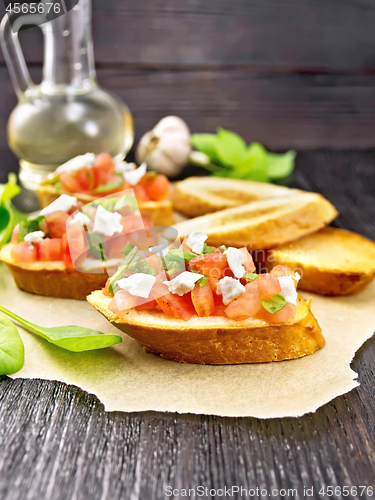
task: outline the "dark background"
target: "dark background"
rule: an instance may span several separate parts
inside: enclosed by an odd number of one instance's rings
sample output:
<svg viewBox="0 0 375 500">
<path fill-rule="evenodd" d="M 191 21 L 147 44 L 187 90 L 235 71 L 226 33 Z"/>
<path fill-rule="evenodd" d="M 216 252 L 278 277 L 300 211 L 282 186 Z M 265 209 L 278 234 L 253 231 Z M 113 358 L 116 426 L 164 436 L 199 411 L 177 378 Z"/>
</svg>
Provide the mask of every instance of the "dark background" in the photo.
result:
<svg viewBox="0 0 375 500">
<path fill-rule="evenodd" d="M 173 112 L 186 120 L 194 132 L 214 131 L 218 125 L 236 130 L 248 141 L 259 140 L 272 150 L 298 149 L 294 186 L 323 193 L 341 212 L 336 224 L 375 239 L 375 5 L 374 0 L 94 0 L 93 27 L 98 78 L 102 86 L 117 93 L 127 102 L 135 118 L 136 140 L 162 117 Z M 375 341 L 371 338 L 358 352 L 351 366 L 359 374 L 360 387 L 302 418 L 265 420 L 147 412 L 135 414 L 106 413 L 97 399 L 74 387 L 50 381 L 0 379 L 0 500 L 40 499 L 62 500 L 79 499 L 165 499 L 164 487 L 187 488 L 201 485 L 210 488 L 238 485 L 247 488 L 297 488 L 302 499 L 303 487 L 314 488 L 314 499 L 328 498 L 318 494 L 322 487 L 375 485 L 375 406 L 374 389 Z M 0 175 L 3 182 L 8 171 L 17 169 L 17 162 L 6 146 L 5 124 L 16 100 L 4 62 L 0 54 Z M 22 32 L 20 37 L 34 80 L 41 78 L 42 36 L 37 27 Z M 373 498 L 367 494 L 345 497 L 336 492 L 332 498 Z"/>
</svg>

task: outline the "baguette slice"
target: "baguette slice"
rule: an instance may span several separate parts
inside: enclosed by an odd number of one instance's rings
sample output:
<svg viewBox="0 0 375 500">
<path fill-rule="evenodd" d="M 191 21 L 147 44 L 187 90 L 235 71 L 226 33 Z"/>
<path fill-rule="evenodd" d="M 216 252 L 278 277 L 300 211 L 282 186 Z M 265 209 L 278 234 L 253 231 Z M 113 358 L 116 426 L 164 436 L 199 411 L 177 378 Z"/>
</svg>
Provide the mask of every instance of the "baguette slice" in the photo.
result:
<svg viewBox="0 0 375 500">
<path fill-rule="evenodd" d="M 217 246 L 222 245 L 240 247 L 245 246 L 252 250 L 269 249 L 278 245 L 293 241 L 321 229 L 332 221 L 338 214 L 334 206 L 322 196 L 315 193 L 300 192 L 294 195 L 258 201 L 181 222 L 174 226 L 178 231 L 180 238 L 184 238 L 193 231 L 201 231 L 208 235 L 207 244 Z"/>
<path fill-rule="evenodd" d="M 211 177 L 191 177 L 175 184 L 174 191 L 172 197 L 173 208 L 190 217 L 195 217 L 260 200 L 275 198 L 301 193 L 301 191 L 280 186 L 265 183 L 250 181 L 227 178 Z"/>
<path fill-rule="evenodd" d="M 358 292 L 371 282 L 375 275 L 375 242 L 355 233 L 341 229 L 327 227 L 318 232 L 293 243 L 281 246 L 268 252 L 266 267 L 270 270 L 278 264 L 283 264 L 297 271 L 301 276 L 299 288 L 324 295 L 346 295 Z"/>
<path fill-rule="evenodd" d="M 147 201 L 137 202 L 142 215 L 150 222 L 154 225 L 167 226 L 173 224 L 172 204 L 170 200 L 165 200 L 161 201 Z M 47 206 L 55 200 L 62 194 L 66 194 L 74 196 L 85 204 L 90 203 L 101 197 L 99 196 L 95 196 L 82 193 L 70 193 L 66 191 L 61 191 L 57 192 L 53 185 L 39 185 L 36 190 L 36 192 L 40 206 L 43 208 Z"/>
<path fill-rule="evenodd" d="M 59 261 L 20 263 L 15 263 L 12 259 L 11 254 L 11 250 L 14 245 L 10 243 L 2 247 L 0 254 L 0 259 L 7 265 L 19 289 L 40 295 L 63 298 L 68 298 L 84 300 L 92 291 L 104 286 L 108 277 L 108 273 L 84 273 L 76 271 L 74 268 L 67 268 L 63 262 Z"/>
<path fill-rule="evenodd" d="M 160 311 L 147 310 L 143 311 L 130 310 L 127 315 L 119 316 L 107 309 L 111 299 L 103 294 L 100 289 L 88 295 L 87 300 L 116 327 L 137 341 L 148 352 L 158 354 L 164 358 L 184 363 L 207 364 L 234 364 L 279 361 L 301 357 L 312 353 L 324 346 L 325 342 L 321 329 L 310 310 L 311 302 L 299 297 L 295 318 L 291 322 L 282 324 L 271 324 L 261 320 L 253 319 L 236 321 L 220 316 L 203 318 L 196 316 L 187 321 L 170 318 Z"/>
</svg>

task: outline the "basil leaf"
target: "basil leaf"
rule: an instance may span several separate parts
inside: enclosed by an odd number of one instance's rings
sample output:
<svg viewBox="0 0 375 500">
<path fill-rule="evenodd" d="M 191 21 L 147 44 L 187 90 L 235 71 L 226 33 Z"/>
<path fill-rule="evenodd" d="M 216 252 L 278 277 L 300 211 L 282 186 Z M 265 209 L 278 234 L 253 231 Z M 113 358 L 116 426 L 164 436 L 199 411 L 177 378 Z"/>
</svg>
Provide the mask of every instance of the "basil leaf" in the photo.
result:
<svg viewBox="0 0 375 500">
<path fill-rule="evenodd" d="M 217 134 L 201 133 L 199 134 L 192 134 L 190 138 L 191 138 L 191 143 L 193 147 L 197 150 L 206 154 L 212 161 L 216 163 L 220 163 L 219 157 L 216 152 Z"/>
<path fill-rule="evenodd" d="M 218 157 L 221 163 L 225 165 L 232 165 L 242 161 L 246 153 L 247 149 L 247 145 L 245 141 L 239 135 L 234 132 L 220 128 L 219 127 L 217 135 L 217 141 L 215 149 Z"/>
<path fill-rule="evenodd" d="M 111 212 L 113 211 L 114 207 L 118 201 L 119 199 L 119 197 L 115 197 L 107 199 L 102 199 L 96 200 L 90 204 L 93 205 L 91 206 L 97 207 L 100 205 L 108 211 Z"/>
<path fill-rule="evenodd" d="M 177 261 L 181 260 L 188 261 L 195 257 L 197 257 L 197 254 L 195 254 L 186 250 L 176 249 L 171 249 L 164 258 L 167 260 L 173 261 Z"/>
<path fill-rule="evenodd" d="M 208 246 L 205 242 L 204 245 L 203 252 L 201 253 L 205 254 L 212 253 L 215 249 L 216 248 L 212 246 Z"/>
<path fill-rule="evenodd" d="M 272 314 L 274 314 L 278 311 L 282 309 L 287 303 L 287 302 L 284 297 L 280 294 L 276 294 L 268 301 L 261 301 L 261 303 L 264 309 L 265 309 Z"/>
<path fill-rule="evenodd" d="M 0 316 L 0 375 L 8 375 L 16 372 L 20 370 L 24 363 L 24 345 L 16 327 L 9 319 L 1 315 Z"/>
<path fill-rule="evenodd" d="M 11 201 L 12 198 L 20 193 L 21 189 L 17 184 L 17 179 L 15 173 L 8 174 L 8 183 L 0 185 L 0 247 L 9 241 L 14 227 L 28 215 L 26 215 L 15 208 Z"/>
<path fill-rule="evenodd" d="M 41 181 L 41 185 L 51 185 L 56 184 L 59 180 L 59 174 L 55 174 L 55 175 L 49 178 L 47 177 L 42 183 Z"/>
<path fill-rule="evenodd" d="M 75 352 L 79 352 L 105 348 L 122 342 L 122 337 L 112 334 L 104 334 L 100 331 L 73 325 L 58 327 L 41 327 L 22 318 L 1 306 L 0 311 L 30 331 L 38 335 L 46 340 L 50 343 L 67 350 Z"/>
<path fill-rule="evenodd" d="M 293 170 L 294 170 L 296 153 L 293 149 L 283 154 L 267 153 L 268 164 L 267 169 L 267 173 L 270 179 L 274 180 L 278 180 L 287 177 L 292 174 Z"/>
<path fill-rule="evenodd" d="M 114 206 L 114 210 L 120 210 L 126 206 L 130 209 L 132 213 L 136 212 L 138 208 L 138 204 L 135 196 L 123 195 L 123 196 L 119 198 Z"/>
<path fill-rule="evenodd" d="M 248 280 L 253 281 L 257 279 L 258 277 L 259 279 L 259 275 L 255 273 L 247 273 L 242 277 Z"/>
<path fill-rule="evenodd" d="M 221 249 L 223 253 L 228 250 L 228 247 L 224 246 L 226 245 L 221 245 L 219 248 Z"/>
<path fill-rule="evenodd" d="M 31 232 L 37 231 L 43 229 L 43 226 L 44 216 L 40 215 L 35 217 L 30 217 L 20 222 L 18 237 L 17 242 L 23 241 L 23 240 L 26 235 Z"/>
<path fill-rule="evenodd" d="M 91 191 L 94 193 L 98 193 L 107 192 L 119 187 L 123 185 L 124 181 L 123 177 L 121 176 L 117 176 L 119 177 L 115 181 L 97 186 L 96 188 Z"/>
<path fill-rule="evenodd" d="M 102 234 L 90 230 L 86 231 L 86 235 L 88 243 L 88 249 L 94 258 L 99 259 L 103 261 L 107 260 L 105 240 Z"/>
<path fill-rule="evenodd" d="M 149 274 L 154 276 L 157 274 L 156 272 L 153 268 L 146 260 L 142 259 L 139 260 L 131 263 L 128 267 L 128 269 L 129 269 L 135 273 L 142 273 Z"/>
<path fill-rule="evenodd" d="M 56 192 L 57 191 L 61 191 L 62 190 L 62 186 L 61 182 L 57 182 L 54 187 L 55 187 Z"/>
<path fill-rule="evenodd" d="M 253 142 L 247 149 L 242 161 L 235 163 L 230 177 L 233 177 L 248 180 L 253 180 L 263 182 L 267 182 L 268 180 L 267 170 L 268 162 L 266 149 L 259 143 Z"/>
<path fill-rule="evenodd" d="M 206 275 L 204 276 L 197 281 L 197 283 L 202 287 L 204 286 L 208 283 L 208 279 Z"/>
<path fill-rule="evenodd" d="M 117 282 L 123 275 L 123 274 L 128 267 L 133 261 L 137 261 L 140 257 L 137 255 L 138 247 L 134 246 L 129 252 L 121 263 L 118 269 L 111 279 L 109 285 L 108 290 L 113 296 L 119 288 Z"/>
<path fill-rule="evenodd" d="M 133 248 L 135 248 L 135 245 L 131 244 L 133 243 L 128 243 L 121 252 L 122 253 L 125 255 L 128 255 Z"/>
</svg>

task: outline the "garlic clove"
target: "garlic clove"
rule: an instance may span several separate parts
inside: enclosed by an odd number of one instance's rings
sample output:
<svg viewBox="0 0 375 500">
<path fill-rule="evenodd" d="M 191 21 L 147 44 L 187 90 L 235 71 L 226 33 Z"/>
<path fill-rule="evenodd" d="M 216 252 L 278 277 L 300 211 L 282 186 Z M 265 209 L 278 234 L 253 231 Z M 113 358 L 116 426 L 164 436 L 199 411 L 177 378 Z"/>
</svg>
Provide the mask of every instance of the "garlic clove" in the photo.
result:
<svg viewBox="0 0 375 500">
<path fill-rule="evenodd" d="M 159 121 L 157 125 L 153 129 L 154 135 L 159 137 L 167 132 L 174 132 L 179 131 L 186 136 L 190 138 L 190 130 L 185 121 L 178 117 L 173 115 L 165 117 Z"/>
<path fill-rule="evenodd" d="M 190 140 L 186 141 L 186 137 L 182 136 L 176 133 L 165 133 L 160 139 L 158 147 L 164 154 L 166 156 L 176 163 L 176 166 L 180 167 L 185 165 L 188 161 L 191 149 Z"/>
<path fill-rule="evenodd" d="M 176 163 L 172 159 L 167 156 L 160 150 L 156 149 L 148 155 L 147 163 L 150 169 L 167 176 L 172 176 L 176 175 Z"/>
</svg>

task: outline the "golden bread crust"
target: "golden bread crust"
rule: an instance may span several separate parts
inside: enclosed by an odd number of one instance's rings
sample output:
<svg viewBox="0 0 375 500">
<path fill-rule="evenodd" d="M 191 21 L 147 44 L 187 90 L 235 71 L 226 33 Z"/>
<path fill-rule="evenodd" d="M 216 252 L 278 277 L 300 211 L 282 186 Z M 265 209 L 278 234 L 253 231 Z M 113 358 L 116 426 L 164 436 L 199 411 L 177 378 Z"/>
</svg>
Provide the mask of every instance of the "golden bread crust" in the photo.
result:
<svg viewBox="0 0 375 500">
<path fill-rule="evenodd" d="M 296 358 L 310 354 L 324 346 L 325 341 L 320 328 L 310 309 L 310 302 L 300 297 L 295 318 L 292 322 L 272 325 L 261 320 L 250 319 L 242 321 L 236 321 L 223 317 L 212 317 L 206 318 L 192 317 L 188 322 L 170 318 L 160 311 L 154 310 L 139 311 L 133 310 L 121 316 L 112 313 L 107 307 L 111 299 L 98 290 L 88 295 L 87 300 L 116 327 L 139 342 L 146 351 L 158 354 L 164 358 L 180 362 L 200 364 L 233 364 L 278 361 Z"/>
<path fill-rule="evenodd" d="M 139 209 L 145 218 L 154 225 L 167 226 L 172 225 L 174 221 L 173 218 L 173 212 L 171 200 L 164 200 L 162 201 L 148 201 L 138 202 Z M 89 195 L 82 193 L 70 193 L 66 191 L 61 191 L 57 192 L 53 185 L 40 185 L 36 190 L 36 192 L 40 206 L 43 208 L 47 206 L 55 200 L 62 194 L 66 194 L 75 196 L 80 201 L 86 204 L 90 203 L 100 198 L 100 196 Z"/>
<path fill-rule="evenodd" d="M 0 250 L 0 259 L 6 264 L 12 275 L 18 287 L 23 290 L 40 295 L 62 298 L 68 298 L 84 300 L 92 291 L 103 287 L 109 276 L 105 273 L 82 273 L 71 268 L 67 268 L 62 261 L 39 262 L 27 263 L 13 263 L 10 253 L 13 246 L 12 244 L 7 244 Z"/>
<path fill-rule="evenodd" d="M 278 264 L 286 265 L 301 274 L 301 278 L 298 288 L 323 295 L 337 296 L 357 293 L 369 284 L 375 278 L 375 242 L 355 233 L 342 229 L 327 227 L 314 234 L 289 244 L 280 246 L 267 253 L 266 267 L 270 270 Z"/>
</svg>

